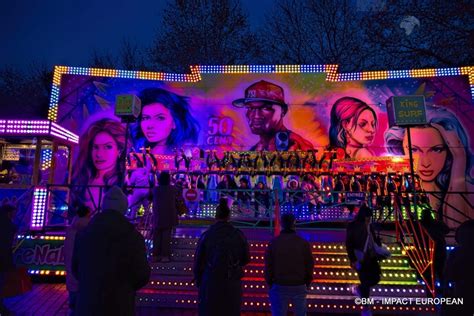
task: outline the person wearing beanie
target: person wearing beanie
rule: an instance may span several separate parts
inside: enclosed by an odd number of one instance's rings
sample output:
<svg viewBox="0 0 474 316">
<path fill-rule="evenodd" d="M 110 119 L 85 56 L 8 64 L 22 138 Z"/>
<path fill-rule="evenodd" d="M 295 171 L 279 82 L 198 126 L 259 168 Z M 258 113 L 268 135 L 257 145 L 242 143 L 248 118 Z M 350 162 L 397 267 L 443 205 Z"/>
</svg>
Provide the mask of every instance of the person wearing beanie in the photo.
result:
<svg viewBox="0 0 474 316">
<path fill-rule="evenodd" d="M 346 249 L 349 259 L 351 267 L 358 272 L 360 285 L 354 288 L 354 294 L 364 298 L 369 298 L 371 287 L 376 285 L 380 282 L 381 268 L 373 246 L 376 242 L 380 245 L 373 228 L 370 224 L 373 213 L 372 209 L 363 203 L 353 221 L 349 223 L 346 232 Z M 362 311 L 362 315 L 371 315 L 370 307 L 365 305 Z"/>
<path fill-rule="evenodd" d="M 0 315 L 10 315 L 10 311 L 6 307 L 3 302 L 3 293 L 2 289 L 4 289 L 6 281 L 6 274 L 9 270 L 14 268 L 12 249 L 17 229 L 16 225 L 13 222 L 14 214 L 17 208 L 16 205 L 16 199 L 13 203 L 8 199 L 4 199 L 0 204 Z"/>
<path fill-rule="evenodd" d="M 127 197 L 119 187 L 114 186 L 106 192 L 102 204 L 102 211 L 93 217 L 87 227 L 77 234 L 74 246 L 72 262 L 72 273 L 79 283 L 79 287 L 76 301 L 75 316 L 135 315 L 135 292 L 148 283 L 150 276 L 150 267 L 147 262 L 145 242 L 143 237 L 125 217 L 124 215 L 128 207 Z"/>
<path fill-rule="evenodd" d="M 219 316 L 223 315 L 236 316 L 240 315 L 241 299 L 242 295 L 241 284 L 241 279 L 243 276 L 243 267 L 250 261 L 249 246 L 247 241 L 243 233 L 229 222 L 231 211 L 229 207 L 227 199 L 221 198 L 218 206 L 216 209 L 216 223 L 201 235 L 194 257 L 194 265 L 193 270 L 195 283 L 198 288 L 198 295 L 199 301 L 198 305 L 199 315 L 204 316 Z"/>
<path fill-rule="evenodd" d="M 114 186 L 108 190 L 104 196 L 101 206 L 102 210 L 114 210 L 119 212 L 124 215 L 128 209 L 128 201 L 127 197 L 123 192 L 118 186 Z"/>
<path fill-rule="evenodd" d="M 281 216 L 281 225 L 282 229 L 281 234 L 270 241 L 265 252 L 265 266 L 264 271 L 266 284 L 268 284 L 272 315 L 287 315 L 289 302 L 293 303 L 295 316 L 302 316 L 306 315 L 306 297 L 308 289 L 313 279 L 314 260 L 309 242 L 297 235 L 295 230 L 296 220 L 293 214 L 286 213 Z"/>
</svg>

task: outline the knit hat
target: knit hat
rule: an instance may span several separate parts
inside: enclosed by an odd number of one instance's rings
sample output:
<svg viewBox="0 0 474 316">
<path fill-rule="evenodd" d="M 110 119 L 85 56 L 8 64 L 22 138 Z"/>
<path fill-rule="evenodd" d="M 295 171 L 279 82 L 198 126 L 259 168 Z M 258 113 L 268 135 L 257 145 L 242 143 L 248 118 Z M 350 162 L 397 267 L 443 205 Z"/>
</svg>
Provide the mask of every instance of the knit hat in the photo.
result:
<svg viewBox="0 0 474 316">
<path fill-rule="evenodd" d="M 121 213 L 125 213 L 127 211 L 128 207 L 128 201 L 126 196 L 121 189 L 117 186 L 114 186 L 108 190 L 104 196 L 102 203 L 102 209 L 105 210 L 115 210 Z"/>
</svg>

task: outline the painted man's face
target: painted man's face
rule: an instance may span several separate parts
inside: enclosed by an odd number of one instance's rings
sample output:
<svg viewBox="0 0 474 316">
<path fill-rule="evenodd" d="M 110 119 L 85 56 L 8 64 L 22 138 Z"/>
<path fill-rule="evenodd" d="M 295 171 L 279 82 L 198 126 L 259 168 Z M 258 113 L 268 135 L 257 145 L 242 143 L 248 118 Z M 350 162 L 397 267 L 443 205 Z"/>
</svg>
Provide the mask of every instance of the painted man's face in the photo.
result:
<svg viewBox="0 0 474 316">
<path fill-rule="evenodd" d="M 254 101 L 246 103 L 247 110 L 246 115 L 250 129 L 251 129 L 252 133 L 257 135 L 270 134 L 276 132 L 279 124 L 283 116 L 282 110 L 281 106 L 278 105 L 260 101 Z"/>
</svg>

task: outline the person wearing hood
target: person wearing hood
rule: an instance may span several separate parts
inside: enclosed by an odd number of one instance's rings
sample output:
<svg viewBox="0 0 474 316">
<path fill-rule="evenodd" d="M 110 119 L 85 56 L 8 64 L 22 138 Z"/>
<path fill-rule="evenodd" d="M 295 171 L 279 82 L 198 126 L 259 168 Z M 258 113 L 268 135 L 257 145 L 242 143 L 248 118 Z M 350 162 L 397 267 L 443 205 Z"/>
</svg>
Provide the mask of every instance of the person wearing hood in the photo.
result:
<svg viewBox="0 0 474 316">
<path fill-rule="evenodd" d="M 74 312 L 78 288 L 78 282 L 75 278 L 72 273 L 72 259 L 75 239 L 78 232 L 82 231 L 88 224 L 90 219 L 90 208 L 84 205 L 78 208 L 70 226 L 66 230 L 66 236 L 64 244 L 64 260 L 66 271 L 66 286 L 69 293 L 69 305 L 70 311 L 69 316 L 75 315 Z"/>
<path fill-rule="evenodd" d="M 135 314 L 135 292 L 148 283 L 150 276 L 150 267 L 147 261 L 145 242 L 143 237 L 125 217 L 128 206 L 127 197 L 119 187 L 113 186 L 105 195 L 102 204 L 102 212 L 94 216 L 87 227 L 76 236 L 72 262 L 72 273 L 79 283 L 79 288 L 75 311 L 76 316 L 126 316 Z"/>
</svg>

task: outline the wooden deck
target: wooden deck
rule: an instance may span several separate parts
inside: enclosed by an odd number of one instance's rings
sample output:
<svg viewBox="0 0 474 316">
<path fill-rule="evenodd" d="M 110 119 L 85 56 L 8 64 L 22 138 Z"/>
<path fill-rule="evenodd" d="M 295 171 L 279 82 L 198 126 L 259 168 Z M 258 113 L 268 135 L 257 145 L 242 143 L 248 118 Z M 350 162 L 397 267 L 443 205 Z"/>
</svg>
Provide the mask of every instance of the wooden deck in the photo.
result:
<svg viewBox="0 0 474 316">
<path fill-rule="evenodd" d="M 23 295 L 7 299 L 4 301 L 6 306 L 12 311 L 14 316 L 54 316 L 58 315 L 63 316 L 67 316 L 68 312 L 68 293 L 65 284 L 61 283 L 62 284 L 34 284 L 32 290 Z"/>
</svg>

